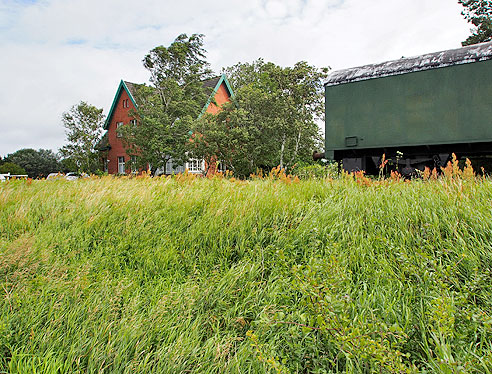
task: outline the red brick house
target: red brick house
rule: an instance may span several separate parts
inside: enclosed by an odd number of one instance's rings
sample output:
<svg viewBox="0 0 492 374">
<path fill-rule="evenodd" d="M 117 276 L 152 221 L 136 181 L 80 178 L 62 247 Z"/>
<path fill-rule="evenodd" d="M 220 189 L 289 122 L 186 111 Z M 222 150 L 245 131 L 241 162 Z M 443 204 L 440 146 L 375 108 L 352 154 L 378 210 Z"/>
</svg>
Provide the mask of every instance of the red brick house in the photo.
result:
<svg viewBox="0 0 492 374">
<path fill-rule="evenodd" d="M 121 138 L 117 134 L 117 128 L 122 125 L 131 123 L 137 120 L 129 114 L 137 108 L 134 97 L 137 84 L 121 80 L 104 125 L 104 129 L 107 130 L 98 146 L 101 154 L 104 170 L 110 174 L 126 174 L 131 172 L 129 165 L 131 160 L 130 156 L 127 154 Z M 212 91 L 202 110 L 202 114 L 206 112 L 214 114 L 218 112 L 223 104 L 230 101 L 234 95 L 230 85 L 225 75 L 203 81 L 204 90 Z M 165 173 L 181 172 L 187 169 L 191 173 L 202 173 L 205 169 L 205 164 L 203 160 L 190 160 L 185 165 L 173 168 L 171 164 L 166 167 Z"/>
</svg>

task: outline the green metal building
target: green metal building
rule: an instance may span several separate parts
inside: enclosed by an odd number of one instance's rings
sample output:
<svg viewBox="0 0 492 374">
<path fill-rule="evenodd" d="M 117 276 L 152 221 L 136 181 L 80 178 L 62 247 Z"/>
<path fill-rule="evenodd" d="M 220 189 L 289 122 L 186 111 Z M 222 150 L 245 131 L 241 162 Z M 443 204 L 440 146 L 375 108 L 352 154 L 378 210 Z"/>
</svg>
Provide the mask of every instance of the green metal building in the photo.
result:
<svg viewBox="0 0 492 374">
<path fill-rule="evenodd" d="M 377 168 L 380 157 L 385 153 L 387 158 L 394 158 L 399 151 L 402 165 L 407 168 L 406 172 L 427 166 L 439 166 L 444 163 L 452 152 L 462 155 L 475 155 L 492 154 L 492 41 L 462 48 L 338 71 L 331 74 L 325 83 L 326 115 L 326 137 L 325 158 L 343 161 L 344 168 L 349 171 L 358 169 L 370 171 Z"/>
</svg>

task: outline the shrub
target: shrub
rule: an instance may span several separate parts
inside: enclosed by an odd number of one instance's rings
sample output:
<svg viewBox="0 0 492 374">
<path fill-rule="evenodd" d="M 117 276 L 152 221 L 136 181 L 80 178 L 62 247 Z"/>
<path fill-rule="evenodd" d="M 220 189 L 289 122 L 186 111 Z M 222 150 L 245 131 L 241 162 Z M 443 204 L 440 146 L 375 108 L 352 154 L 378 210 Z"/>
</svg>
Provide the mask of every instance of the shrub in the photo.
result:
<svg viewBox="0 0 492 374">
<path fill-rule="evenodd" d="M 27 174 L 25 169 L 18 165 L 11 162 L 6 162 L 1 165 L 0 166 L 0 174 L 7 174 L 9 173 L 13 175 L 25 175 Z"/>
<path fill-rule="evenodd" d="M 303 163 L 299 163 L 293 166 L 291 170 L 291 174 L 297 176 L 302 179 L 307 179 L 311 178 L 316 179 L 321 179 L 330 177 L 334 177 L 338 176 L 338 164 L 335 162 L 330 162 L 325 165 L 319 163 L 311 164 Z"/>
</svg>

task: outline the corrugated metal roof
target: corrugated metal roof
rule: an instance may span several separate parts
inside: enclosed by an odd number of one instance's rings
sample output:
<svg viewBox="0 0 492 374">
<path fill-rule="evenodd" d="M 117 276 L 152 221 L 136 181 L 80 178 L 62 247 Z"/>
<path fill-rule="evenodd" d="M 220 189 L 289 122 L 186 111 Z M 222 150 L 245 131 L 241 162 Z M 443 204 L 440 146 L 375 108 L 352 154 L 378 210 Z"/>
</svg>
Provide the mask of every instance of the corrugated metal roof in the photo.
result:
<svg viewBox="0 0 492 374">
<path fill-rule="evenodd" d="M 409 73 L 426 70 L 439 68 L 456 65 L 488 60 L 492 59 L 492 42 L 488 42 L 456 49 L 433 53 L 375 64 L 368 65 L 346 69 L 336 71 L 330 74 L 325 82 L 325 86 L 331 86 L 353 82 Z"/>
</svg>

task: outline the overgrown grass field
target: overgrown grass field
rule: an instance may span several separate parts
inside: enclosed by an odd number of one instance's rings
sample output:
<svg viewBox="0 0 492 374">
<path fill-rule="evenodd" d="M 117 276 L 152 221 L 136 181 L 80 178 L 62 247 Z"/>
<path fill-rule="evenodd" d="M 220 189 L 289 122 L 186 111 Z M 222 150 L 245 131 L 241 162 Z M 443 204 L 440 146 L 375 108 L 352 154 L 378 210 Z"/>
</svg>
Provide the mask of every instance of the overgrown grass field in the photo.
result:
<svg viewBox="0 0 492 374">
<path fill-rule="evenodd" d="M 0 184 L 0 372 L 25 373 L 492 373 L 492 181 L 448 168 L 446 175 L 409 181 L 397 179 L 371 180 L 360 175 L 318 180 L 296 180 L 275 172 L 268 178 L 237 181 L 232 178 L 104 178 L 73 181 L 12 181 Z"/>
</svg>

